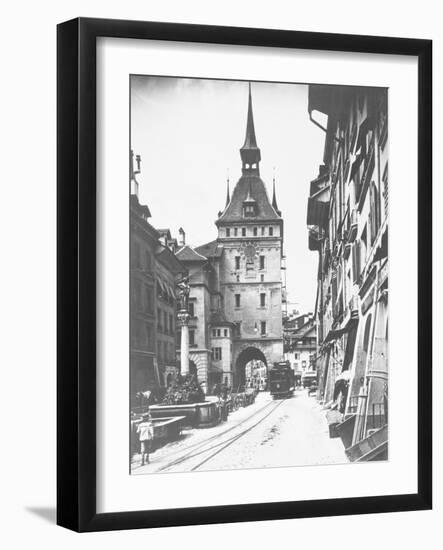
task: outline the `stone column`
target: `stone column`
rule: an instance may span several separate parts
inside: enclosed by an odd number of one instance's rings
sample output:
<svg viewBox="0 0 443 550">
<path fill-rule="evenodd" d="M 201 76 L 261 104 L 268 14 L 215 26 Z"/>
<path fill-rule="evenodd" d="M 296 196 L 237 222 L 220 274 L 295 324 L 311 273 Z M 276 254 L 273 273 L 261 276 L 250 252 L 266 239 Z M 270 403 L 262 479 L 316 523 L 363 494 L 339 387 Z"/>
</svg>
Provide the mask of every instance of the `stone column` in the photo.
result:
<svg viewBox="0 0 443 550">
<path fill-rule="evenodd" d="M 178 319 L 180 323 L 181 327 L 181 339 L 180 362 L 180 372 L 182 376 L 186 376 L 189 372 L 189 329 L 188 325 L 190 316 L 187 311 L 181 310 L 178 314 Z"/>
</svg>

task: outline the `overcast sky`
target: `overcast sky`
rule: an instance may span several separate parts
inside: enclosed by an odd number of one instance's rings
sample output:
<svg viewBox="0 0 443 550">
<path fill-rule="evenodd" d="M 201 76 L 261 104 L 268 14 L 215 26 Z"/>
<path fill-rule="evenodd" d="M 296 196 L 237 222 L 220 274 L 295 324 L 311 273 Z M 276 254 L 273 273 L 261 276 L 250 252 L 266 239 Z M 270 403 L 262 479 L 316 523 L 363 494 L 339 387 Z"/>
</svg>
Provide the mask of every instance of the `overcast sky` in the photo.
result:
<svg viewBox="0 0 443 550">
<path fill-rule="evenodd" d="M 148 205 L 152 215 L 151 223 L 157 228 L 170 228 L 173 236 L 178 237 L 178 227 L 184 228 L 188 245 L 197 246 L 215 239 L 217 235 L 215 223 L 218 212 L 225 207 L 226 181 L 229 172 L 231 192 L 241 175 L 241 163 L 239 151 L 245 138 L 248 92 L 248 82 L 207 80 L 161 77 L 133 76 L 131 80 L 131 148 L 142 157 L 141 173 L 138 177 L 140 202 Z M 256 136 L 261 152 L 260 174 L 272 199 L 272 179 L 275 166 L 277 199 L 284 221 L 284 249 L 287 259 L 287 280 L 289 311 L 296 308 L 302 312 L 313 311 L 315 303 L 317 253 L 309 251 L 306 218 L 309 183 L 317 174 L 323 155 L 324 133 L 309 121 L 307 109 L 308 86 L 293 84 L 252 83 L 252 97 Z"/>
</svg>

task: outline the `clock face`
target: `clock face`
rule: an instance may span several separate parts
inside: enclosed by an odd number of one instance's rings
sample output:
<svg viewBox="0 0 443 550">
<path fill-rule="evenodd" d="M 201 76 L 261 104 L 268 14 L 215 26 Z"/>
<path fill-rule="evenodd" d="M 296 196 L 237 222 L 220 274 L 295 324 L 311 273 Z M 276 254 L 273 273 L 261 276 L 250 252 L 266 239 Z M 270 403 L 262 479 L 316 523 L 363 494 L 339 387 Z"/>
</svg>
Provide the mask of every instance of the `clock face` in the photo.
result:
<svg viewBox="0 0 443 550">
<path fill-rule="evenodd" d="M 254 245 L 250 244 L 247 244 L 244 249 L 244 253 L 247 260 L 252 261 L 254 258 L 256 254 L 256 250 Z"/>
</svg>

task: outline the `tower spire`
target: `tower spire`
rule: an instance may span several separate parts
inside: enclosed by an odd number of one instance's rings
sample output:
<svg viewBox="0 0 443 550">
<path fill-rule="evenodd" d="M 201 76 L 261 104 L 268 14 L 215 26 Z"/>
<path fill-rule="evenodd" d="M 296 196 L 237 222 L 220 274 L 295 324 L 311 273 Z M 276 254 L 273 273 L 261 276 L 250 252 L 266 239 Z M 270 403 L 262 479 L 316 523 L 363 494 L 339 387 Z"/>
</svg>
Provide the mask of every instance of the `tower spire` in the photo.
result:
<svg viewBox="0 0 443 550">
<path fill-rule="evenodd" d="M 243 167 L 243 174 L 259 174 L 259 163 L 261 159 L 260 150 L 257 145 L 253 115 L 251 85 L 250 81 L 249 84 L 248 107 L 245 141 L 240 151 Z"/>
</svg>

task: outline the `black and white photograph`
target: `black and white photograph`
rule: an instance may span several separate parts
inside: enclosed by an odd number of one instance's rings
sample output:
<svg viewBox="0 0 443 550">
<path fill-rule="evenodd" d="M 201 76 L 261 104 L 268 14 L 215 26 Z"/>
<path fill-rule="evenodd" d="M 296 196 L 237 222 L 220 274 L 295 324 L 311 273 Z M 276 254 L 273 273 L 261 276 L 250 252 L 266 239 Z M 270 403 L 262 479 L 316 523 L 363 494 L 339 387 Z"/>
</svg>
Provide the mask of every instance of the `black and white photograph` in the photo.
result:
<svg viewBox="0 0 443 550">
<path fill-rule="evenodd" d="M 293 3 L 286 0 L 210 3 L 199 0 L 154 2 L 83 0 L 24 2 L 4 4 L 2 114 L 3 144 L 2 249 L 2 475 L 2 547 L 24 550 L 42 540 L 47 550 L 96 549 L 98 540 L 109 550 L 131 545 L 166 550 L 194 550 L 203 543 L 214 550 L 247 546 L 260 550 L 280 545 L 298 548 L 341 550 L 348 544 L 364 550 L 419 547 L 441 539 L 443 485 L 435 482 L 443 450 L 441 382 L 443 304 L 438 282 L 442 279 L 443 191 L 443 167 L 434 151 L 443 151 L 442 111 L 443 81 L 443 37 L 437 3 L 425 0 L 399 12 L 398 4 L 374 1 L 362 11 L 350 0 Z"/>
<path fill-rule="evenodd" d="M 130 80 L 129 204 L 130 208 L 130 290 L 129 409 L 130 471 L 131 475 L 325 465 L 388 460 L 389 423 L 388 234 L 388 88 L 302 83 L 225 80 L 132 74 Z"/>
</svg>

